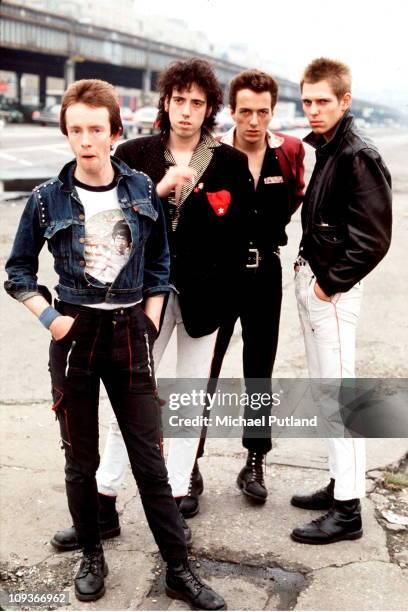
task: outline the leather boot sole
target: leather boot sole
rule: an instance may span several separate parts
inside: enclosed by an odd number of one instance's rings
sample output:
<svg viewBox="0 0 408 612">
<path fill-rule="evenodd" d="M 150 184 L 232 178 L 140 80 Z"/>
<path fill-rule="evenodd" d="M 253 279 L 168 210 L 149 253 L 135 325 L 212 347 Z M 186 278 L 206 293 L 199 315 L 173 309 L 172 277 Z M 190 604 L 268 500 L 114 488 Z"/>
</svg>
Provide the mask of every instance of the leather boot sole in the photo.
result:
<svg viewBox="0 0 408 612">
<path fill-rule="evenodd" d="M 363 535 L 363 529 L 339 536 L 324 540 L 315 538 L 305 538 L 301 536 L 291 533 L 291 539 L 297 542 L 308 544 L 317 545 L 324 545 L 333 543 L 345 540 L 355 540 L 361 538 Z"/>
<path fill-rule="evenodd" d="M 246 483 L 244 479 L 240 478 L 240 476 L 238 476 L 236 481 L 238 487 L 242 492 L 245 495 L 258 504 L 263 504 L 265 503 L 267 498 L 265 497 L 261 497 L 253 494 L 245 489 L 245 485 Z"/>
<path fill-rule="evenodd" d="M 173 599 L 174 599 L 186 602 L 190 607 L 190 609 L 195 610 L 203 610 L 201 609 L 203 608 L 194 606 L 190 601 L 189 598 L 184 595 L 178 591 L 176 591 L 172 589 L 165 584 L 165 591 L 167 596 Z M 217 610 L 227 610 L 227 606 L 226 604 L 220 608 L 217 608 Z"/>
<path fill-rule="evenodd" d="M 67 552 L 77 550 L 81 548 L 77 540 L 69 544 L 63 544 L 59 542 L 53 537 L 50 541 L 50 544 L 57 550 L 61 552 Z M 111 539 L 120 535 L 121 531 L 120 526 L 115 528 L 101 532 L 101 540 Z"/>
<path fill-rule="evenodd" d="M 90 601 L 95 601 L 101 598 L 105 593 L 105 587 L 104 584 L 101 590 L 96 593 L 92 594 L 83 594 L 77 591 L 76 586 L 75 587 L 75 595 L 78 600 L 87 602 Z M 108 576 L 109 571 L 107 563 L 105 561 L 104 568 L 104 577 Z"/>
</svg>

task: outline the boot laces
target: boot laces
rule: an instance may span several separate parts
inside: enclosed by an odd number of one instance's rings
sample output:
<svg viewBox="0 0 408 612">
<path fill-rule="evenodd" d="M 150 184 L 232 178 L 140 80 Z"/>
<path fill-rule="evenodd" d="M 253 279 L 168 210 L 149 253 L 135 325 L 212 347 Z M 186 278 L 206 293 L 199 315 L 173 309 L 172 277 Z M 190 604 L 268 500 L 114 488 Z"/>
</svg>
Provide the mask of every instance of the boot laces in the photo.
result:
<svg viewBox="0 0 408 612">
<path fill-rule="evenodd" d="M 331 508 L 328 512 L 323 515 L 312 520 L 311 522 L 317 525 L 319 525 L 332 515 L 332 510 Z"/>
<path fill-rule="evenodd" d="M 254 452 L 250 452 L 249 457 L 250 465 L 253 479 L 263 485 L 264 485 L 263 469 L 265 463 L 265 471 L 266 469 L 266 456 L 260 453 Z"/>
<path fill-rule="evenodd" d="M 189 483 L 188 487 L 187 496 L 191 496 L 193 486 L 193 482 L 195 474 L 198 472 L 198 467 L 193 466 L 193 468 L 190 475 Z"/>
<path fill-rule="evenodd" d="M 204 585 L 198 577 L 193 571 L 188 564 L 186 564 L 185 569 L 186 573 L 186 577 L 185 579 L 186 583 L 190 583 L 191 587 L 191 589 L 198 593 L 203 589 L 205 585 Z"/>
<path fill-rule="evenodd" d="M 187 496 L 191 496 L 191 494 L 193 483 L 193 471 L 190 476 L 189 484 L 188 489 Z"/>
<path fill-rule="evenodd" d="M 90 573 L 94 575 L 98 576 L 101 570 L 101 565 L 100 560 L 101 552 L 96 551 L 89 553 L 84 553 L 83 564 L 81 570 L 81 577 L 83 577 Z"/>
</svg>

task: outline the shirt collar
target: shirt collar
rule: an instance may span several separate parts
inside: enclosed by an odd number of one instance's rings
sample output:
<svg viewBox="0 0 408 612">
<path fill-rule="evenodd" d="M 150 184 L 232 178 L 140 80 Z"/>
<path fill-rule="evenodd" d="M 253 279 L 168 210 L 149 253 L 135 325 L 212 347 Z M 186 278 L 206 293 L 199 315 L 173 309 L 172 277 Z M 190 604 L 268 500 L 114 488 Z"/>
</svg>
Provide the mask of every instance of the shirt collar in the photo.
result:
<svg viewBox="0 0 408 612">
<path fill-rule="evenodd" d="M 202 148 L 213 149 L 221 146 L 221 142 L 215 139 L 212 135 L 206 128 L 202 128 L 200 140 L 196 146 L 195 151 Z M 172 157 L 169 149 L 167 143 L 165 149 L 168 157 Z"/>
<path fill-rule="evenodd" d="M 350 111 L 346 111 L 344 115 L 339 121 L 336 127 L 336 129 L 331 139 L 328 141 L 325 140 L 323 135 L 316 134 L 312 131 L 302 140 L 322 153 L 329 152 L 332 148 L 342 136 L 347 129 L 353 124 L 354 118 Z"/>
<path fill-rule="evenodd" d="M 61 189 L 64 191 L 72 191 L 74 184 L 74 173 L 76 166 L 76 160 L 72 160 L 65 165 L 59 173 L 58 178 L 62 184 Z M 118 158 L 111 155 L 110 159 L 115 172 L 115 177 L 125 176 L 129 176 L 133 174 L 132 170 L 123 162 Z"/>
<path fill-rule="evenodd" d="M 273 149 L 281 146 L 284 142 L 284 137 L 273 133 L 269 130 L 267 130 L 266 137 L 268 146 Z M 233 127 L 225 133 L 221 138 L 221 142 L 230 146 L 234 146 L 235 127 Z"/>
</svg>

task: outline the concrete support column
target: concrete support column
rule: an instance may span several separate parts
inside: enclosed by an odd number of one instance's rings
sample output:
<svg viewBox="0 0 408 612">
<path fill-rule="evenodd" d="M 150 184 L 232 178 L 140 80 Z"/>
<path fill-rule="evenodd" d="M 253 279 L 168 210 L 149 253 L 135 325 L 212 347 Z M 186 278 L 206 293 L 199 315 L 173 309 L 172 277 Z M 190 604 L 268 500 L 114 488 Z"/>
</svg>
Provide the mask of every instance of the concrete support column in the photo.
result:
<svg viewBox="0 0 408 612">
<path fill-rule="evenodd" d="M 65 63 L 64 66 L 64 88 L 66 89 L 76 80 L 75 73 L 75 62 L 72 58 L 68 58 Z"/>
<path fill-rule="evenodd" d="M 46 84 L 47 80 L 46 74 L 42 73 L 39 77 L 39 103 L 40 107 L 44 107 L 46 104 L 46 92 L 47 88 Z"/>
<path fill-rule="evenodd" d="M 152 78 L 152 71 L 148 68 L 147 68 L 143 71 L 142 82 L 142 101 L 143 105 L 147 105 L 149 103 L 150 99 L 151 88 Z"/>
<path fill-rule="evenodd" d="M 21 104 L 22 102 L 22 86 L 21 82 L 22 78 L 22 73 L 18 72 L 16 74 L 16 95 L 18 103 Z"/>
</svg>

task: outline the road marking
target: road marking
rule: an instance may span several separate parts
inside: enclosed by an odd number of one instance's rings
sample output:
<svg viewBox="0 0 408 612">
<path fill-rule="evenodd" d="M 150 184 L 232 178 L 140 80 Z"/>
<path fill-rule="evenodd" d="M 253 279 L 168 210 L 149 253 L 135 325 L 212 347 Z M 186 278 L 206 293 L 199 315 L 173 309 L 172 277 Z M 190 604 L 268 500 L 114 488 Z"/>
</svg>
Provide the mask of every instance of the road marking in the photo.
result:
<svg viewBox="0 0 408 612">
<path fill-rule="evenodd" d="M 18 159 L 17 157 L 1 152 L 0 153 L 0 157 L 1 157 L 9 161 L 16 162 L 20 164 L 21 165 L 31 167 L 34 165 L 33 163 L 23 159 Z"/>
<path fill-rule="evenodd" d="M 22 152 L 29 152 L 39 150 L 47 150 L 47 151 L 51 150 L 65 148 L 63 149 L 69 150 L 68 144 L 64 143 L 54 143 L 56 144 L 42 145 L 29 146 L 21 147 L 13 147 L 4 149 L 7 153 Z"/>
</svg>

